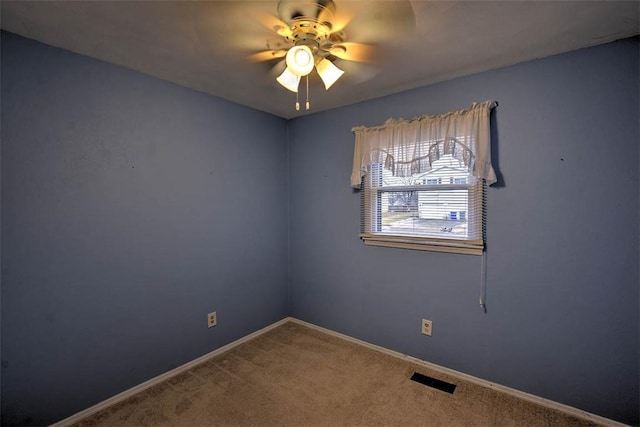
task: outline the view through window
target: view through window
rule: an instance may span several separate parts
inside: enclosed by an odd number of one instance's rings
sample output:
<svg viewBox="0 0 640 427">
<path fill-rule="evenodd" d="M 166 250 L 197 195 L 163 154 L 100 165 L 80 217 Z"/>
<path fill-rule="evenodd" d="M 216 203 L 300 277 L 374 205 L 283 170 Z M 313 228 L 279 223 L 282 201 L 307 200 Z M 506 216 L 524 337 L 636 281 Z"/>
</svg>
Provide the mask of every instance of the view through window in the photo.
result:
<svg viewBox="0 0 640 427">
<path fill-rule="evenodd" d="M 372 164 L 366 179 L 365 192 L 369 193 L 369 207 L 372 221 L 367 225 L 370 232 L 397 235 L 406 235 L 461 239 L 474 238 L 469 231 L 469 211 L 474 209 L 472 196 L 470 205 L 470 192 L 474 189 L 475 180 L 463 163 L 449 155 L 444 155 L 438 160 L 434 161 L 431 170 L 425 173 L 415 174 L 408 177 L 395 177 L 390 171 L 383 168 L 381 164 Z"/>
</svg>

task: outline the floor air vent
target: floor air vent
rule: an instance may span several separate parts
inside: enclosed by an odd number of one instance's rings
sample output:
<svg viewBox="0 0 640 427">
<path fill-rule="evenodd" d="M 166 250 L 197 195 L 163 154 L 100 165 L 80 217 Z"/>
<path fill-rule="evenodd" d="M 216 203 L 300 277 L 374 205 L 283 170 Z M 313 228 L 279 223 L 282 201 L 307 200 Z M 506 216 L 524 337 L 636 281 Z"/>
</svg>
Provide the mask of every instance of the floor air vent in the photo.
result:
<svg viewBox="0 0 640 427">
<path fill-rule="evenodd" d="M 452 394 L 455 392 L 456 385 L 443 381 L 415 372 L 410 379 L 417 382 L 430 387 Z"/>
</svg>

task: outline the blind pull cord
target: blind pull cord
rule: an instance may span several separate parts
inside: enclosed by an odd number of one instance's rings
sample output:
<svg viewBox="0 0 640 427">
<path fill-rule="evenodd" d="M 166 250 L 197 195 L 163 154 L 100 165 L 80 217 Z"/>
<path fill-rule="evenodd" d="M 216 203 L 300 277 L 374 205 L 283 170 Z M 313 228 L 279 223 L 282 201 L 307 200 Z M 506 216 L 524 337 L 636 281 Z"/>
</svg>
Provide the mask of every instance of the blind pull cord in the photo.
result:
<svg viewBox="0 0 640 427">
<path fill-rule="evenodd" d="M 485 303 L 486 299 L 486 274 L 487 260 L 486 251 L 483 251 L 481 258 L 481 276 L 480 291 L 479 304 L 482 309 L 486 314 L 486 307 Z"/>
</svg>

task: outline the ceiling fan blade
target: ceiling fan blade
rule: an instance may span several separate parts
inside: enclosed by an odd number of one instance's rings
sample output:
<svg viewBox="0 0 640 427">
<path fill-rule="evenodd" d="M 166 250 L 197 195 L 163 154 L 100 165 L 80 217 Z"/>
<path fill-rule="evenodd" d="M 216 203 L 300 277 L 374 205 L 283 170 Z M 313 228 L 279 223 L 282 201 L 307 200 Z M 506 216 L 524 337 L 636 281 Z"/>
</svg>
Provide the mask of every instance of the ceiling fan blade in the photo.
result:
<svg viewBox="0 0 640 427">
<path fill-rule="evenodd" d="M 334 2 L 330 0 L 280 0 L 278 4 L 278 13 L 281 20 L 288 22 L 300 18 L 314 20 L 321 23 L 331 21 L 333 17 L 336 8 Z"/>
<path fill-rule="evenodd" d="M 262 51 L 251 55 L 247 58 L 253 62 L 258 62 L 267 61 L 284 57 L 288 51 L 283 49 L 281 50 L 270 50 Z"/>
<path fill-rule="evenodd" d="M 373 46 L 359 43 L 349 42 L 342 43 L 333 45 L 329 50 L 331 54 L 343 60 L 359 62 L 376 62 L 378 58 L 378 50 Z"/>
<path fill-rule="evenodd" d="M 318 22 L 327 24 L 332 25 L 332 23 L 335 19 L 335 6 L 332 2 L 330 3 L 325 3 L 325 6 L 319 9 L 317 17 Z"/>
<path fill-rule="evenodd" d="M 339 32 L 343 30 L 348 26 L 354 16 L 341 8 L 337 10 L 332 22 L 330 23 L 332 24 L 331 31 L 334 33 Z"/>
<path fill-rule="evenodd" d="M 348 11 L 351 2 L 345 2 L 339 6 L 345 8 L 345 14 L 353 17 L 345 28 L 348 40 L 371 44 L 384 42 L 387 43 L 395 41 L 411 34 L 415 28 L 415 17 L 412 5 L 409 1 L 403 0 L 399 1 L 372 1 L 366 2 L 366 7 L 359 6 L 358 13 Z M 354 1 L 353 8 L 357 2 Z"/>
<path fill-rule="evenodd" d="M 336 64 L 345 72 L 345 77 L 350 83 L 348 84 L 359 84 L 371 79 L 380 73 L 380 68 L 370 64 L 347 61 L 342 61 Z"/>
<path fill-rule="evenodd" d="M 259 15 L 259 21 L 266 27 L 270 30 L 275 32 L 279 35 L 283 37 L 291 36 L 292 32 L 288 25 L 277 17 L 273 15 L 269 14 Z"/>
</svg>

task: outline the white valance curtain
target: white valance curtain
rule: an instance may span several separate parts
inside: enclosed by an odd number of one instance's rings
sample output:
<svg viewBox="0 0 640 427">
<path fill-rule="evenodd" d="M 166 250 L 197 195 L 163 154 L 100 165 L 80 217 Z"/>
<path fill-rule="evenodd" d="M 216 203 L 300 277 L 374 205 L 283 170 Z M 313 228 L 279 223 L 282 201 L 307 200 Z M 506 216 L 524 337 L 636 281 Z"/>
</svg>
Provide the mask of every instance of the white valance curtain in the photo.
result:
<svg viewBox="0 0 640 427">
<path fill-rule="evenodd" d="M 355 135 L 355 146 L 351 185 L 355 188 L 360 188 L 362 178 L 366 173 L 368 165 L 379 162 L 396 176 L 408 176 L 429 171 L 433 162 L 444 155 L 451 155 L 466 165 L 475 177 L 485 179 L 488 186 L 497 180 L 491 164 L 490 139 L 490 111 L 498 104 L 494 101 L 486 101 L 481 103 L 473 103 L 470 108 L 440 115 L 424 116 L 409 120 L 387 120 L 383 125 L 372 127 L 357 126 L 352 129 Z"/>
</svg>

